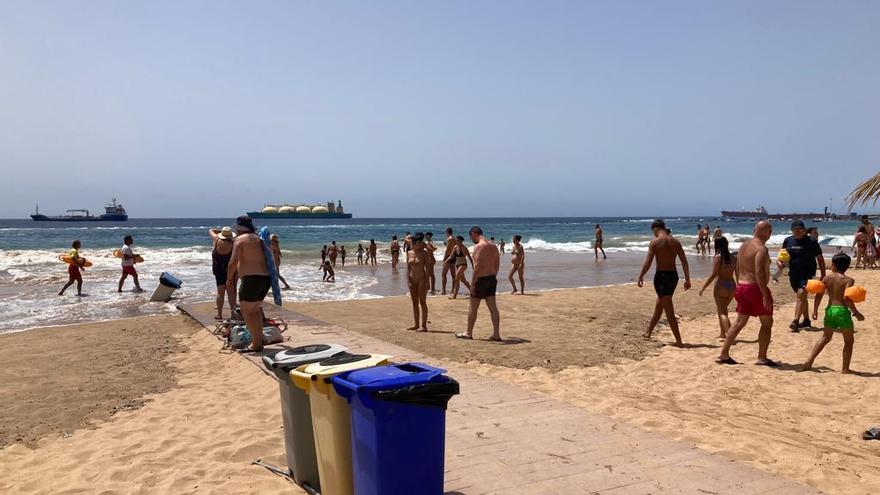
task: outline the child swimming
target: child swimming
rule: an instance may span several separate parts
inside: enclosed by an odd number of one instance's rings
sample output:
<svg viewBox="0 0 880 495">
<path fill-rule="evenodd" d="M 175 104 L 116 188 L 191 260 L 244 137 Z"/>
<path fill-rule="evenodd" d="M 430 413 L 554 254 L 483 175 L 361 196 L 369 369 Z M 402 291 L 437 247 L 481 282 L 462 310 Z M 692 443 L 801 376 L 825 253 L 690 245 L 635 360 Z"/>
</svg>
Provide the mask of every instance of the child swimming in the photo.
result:
<svg viewBox="0 0 880 495">
<path fill-rule="evenodd" d="M 851 264 L 851 259 L 846 253 L 838 253 L 832 259 L 832 273 L 825 276 L 822 281 L 829 296 L 829 302 L 825 312 L 823 335 L 816 344 L 809 358 L 803 366 L 803 371 L 809 371 L 812 367 L 815 360 L 827 344 L 831 341 L 834 331 L 838 330 L 842 333 L 844 342 L 842 367 L 841 373 L 846 374 L 851 373 L 850 366 L 854 342 L 854 326 L 852 318 L 854 315 L 858 321 L 863 321 L 864 317 L 857 309 L 854 302 L 846 297 L 846 290 L 854 285 L 854 279 L 844 274 Z"/>
</svg>

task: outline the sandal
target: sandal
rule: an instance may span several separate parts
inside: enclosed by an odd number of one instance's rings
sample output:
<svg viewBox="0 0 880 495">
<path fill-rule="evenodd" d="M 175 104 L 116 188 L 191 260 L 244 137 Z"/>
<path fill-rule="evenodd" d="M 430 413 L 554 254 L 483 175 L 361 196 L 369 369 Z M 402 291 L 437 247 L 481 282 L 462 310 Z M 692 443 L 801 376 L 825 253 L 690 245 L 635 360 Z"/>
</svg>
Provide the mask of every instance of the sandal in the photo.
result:
<svg viewBox="0 0 880 495">
<path fill-rule="evenodd" d="M 880 440 L 880 427 L 872 427 L 864 432 L 862 435 L 863 440 Z"/>
<path fill-rule="evenodd" d="M 456 333 L 455 336 L 457 339 L 472 340 L 473 340 L 473 337 L 469 335 L 465 332 L 459 332 L 461 333 Z"/>
<path fill-rule="evenodd" d="M 731 365 L 735 365 L 740 364 L 731 358 L 729 357 L 724 359 L 719 358 L 715 360 L 715 363 L 718 364 Z"/>
</svg>

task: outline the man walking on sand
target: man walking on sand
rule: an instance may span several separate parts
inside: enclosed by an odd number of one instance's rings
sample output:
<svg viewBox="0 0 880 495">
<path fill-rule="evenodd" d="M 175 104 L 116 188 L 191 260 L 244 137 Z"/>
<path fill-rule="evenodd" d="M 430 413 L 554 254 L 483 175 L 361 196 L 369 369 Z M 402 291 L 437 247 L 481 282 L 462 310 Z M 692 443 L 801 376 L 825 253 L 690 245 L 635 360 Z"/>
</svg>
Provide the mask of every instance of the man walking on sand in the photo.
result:
<svg viewBox="0 0 880 495">
<path fill-rule="evenodd" d="M 824 257 L 819 243 L 806 233 L 805 224 L 801 221 L 796 219 L 791 225 L 792 236 L 787 237 L 784 241 L 782 246 L 789 254 L 789 277 L 791 288 L 796 294 L 796 300 L 794 318 L 789 327 L 794 332 L 798 332 L 802 328 L 810 328 L 812 324 L 810 320 L 806 288 L 807 282 L 815 277 L 818 267 L 821 271 L 821 279 L 825 276 L 826 269 Z M 776 261 L 780 270 L 785 266 L 782 262 Z M 804 320 L 801 324 L 801 315 Z"/>
<path fill-rule="evenodd" d="M 498 342 L 502 341 L 500 334 L 500 318 L 496 302 L 497 274 L 500 268 L 500 254 L 495 246 L 485 239 L 482 229 L 478 226 L 473 226 L 468 233 L 475 245 L 473 259 L 474 264 L 471 285 L 472 289 L 469 304 L 469 310 L 466 332 L 456 334 L 457 338 L 473 340 L 473 330 L 475 325 L 480 302 L 485 300 L 490 313 L 493 329 L 493 333 L 489 340 Z"/>
<path fill-rule="evenodd" d="M 236 277 L 240 279 L 239 300 L 241 311 L 251 336 L 251 343 L 249 347 L 240 351 L 244 353 L 259 352 L 263 350 L 263 323 L 262 302 L 271 288 L 271 282 L 264 253 L 262 240 L 257 236 L 252 220 L 247 216 L 240 216 L 236 221 L 235 228 L 239 234 L 234 238 L 232 255 L 227 272 L 227 287 L 234 288 Z"/>
<path fill-rule="evenodd" d="M 737 319 L 728 332 L 719 357 L 715 362 L 719 364 L 738 364 L 730 356 L 729 351 L 739 333 L 749 321 L 750 317 L 759 317 L 760 323 L 758 359 L 755 364 L 774 367 L 779 365 L 766 357 L 771 339 L 773 320 L 773 299 L 768 285 L 770 276 L 769 272 L 770 256 L 765 245 L 772 233 L 772 226 L 768 221 L 762 220 L 757 223 L 754 229 L 754 237 L 742 245 L 737 256 L 737 267 L 738 281 L 735 294 Z"/>
<path fill-rule="evenodd" d="M 680 258 L 685 277 L 684 289 L 689 290 L 691 286 L 688 263 L 684 251 L 680 242 L 669 234 L 664 221 L 659 219 L 653 222 L 651 227 L 655 238 L 649 243 L 649 250 L 638 279 L 638 287 L 644 287 L 644 277 L 649 270 L 656 257 L 656 269 L 653 283 L 657 297 L 654 312 L 644 335 L 645 339 L 650 337 L 661 316 L 665 312 L 668 323 L 675 339 L 675 346 L 679 347 L 683 346 L 674 310 L 672 298 L 679 280 L 676 264 L 676 258 Z"/>
</svg>

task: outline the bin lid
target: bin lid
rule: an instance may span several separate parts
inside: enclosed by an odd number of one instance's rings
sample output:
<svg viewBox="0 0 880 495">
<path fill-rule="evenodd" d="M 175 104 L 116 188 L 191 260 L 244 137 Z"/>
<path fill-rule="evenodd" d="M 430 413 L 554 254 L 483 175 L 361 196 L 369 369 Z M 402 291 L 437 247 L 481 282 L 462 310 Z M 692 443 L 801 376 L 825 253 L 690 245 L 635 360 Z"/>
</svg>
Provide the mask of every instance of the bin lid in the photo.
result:
<svg viewBox="0 0 880 495">
<path fill-rule="evenodd" d="M 345 375 L 344 379 L 362 389 L 378 390 L 391 389 L 435 381 L 442 376 L 446 370 L 429 366 L 421 363 L 405 363 L 393 365 L 376 367 L 354 371 Z"/>
<path fill-rule="evenodd" d="M 392 356 L 379 354 L 351 354 L 345 353 L 317 363 L 303 365 L 291 371 L 290 376 L 298 387 L 307 390 L 307 382 L 323 384 L 326 379 L 335 375 L 349 371 L 381 365 L 386 363 Z"/>
<path fill-rule="evenodd" d="M 302 365 L 321 361 L 331 357 L 346 352 L 347 348 L 338 344 L 313 344 L 290 348 L 285 348 L 279 351 L 266 355 L 262 358 L 264 365 L 268 368 L 286 368 L 286 371 Z"/>
</svg>

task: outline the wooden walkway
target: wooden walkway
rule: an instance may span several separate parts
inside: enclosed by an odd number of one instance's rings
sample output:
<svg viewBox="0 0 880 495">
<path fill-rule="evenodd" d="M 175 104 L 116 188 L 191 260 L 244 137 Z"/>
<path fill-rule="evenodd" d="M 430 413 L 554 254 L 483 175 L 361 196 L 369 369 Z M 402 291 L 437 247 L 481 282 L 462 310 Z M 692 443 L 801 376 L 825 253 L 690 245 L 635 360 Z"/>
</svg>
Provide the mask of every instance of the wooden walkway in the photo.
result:
<svg viewBox="0 0 880 495">
<path fill-rule="evenodd" d="M 266 314 L 283 318 L 292 324 L 286 334 L 292 338 L 285 346 L 335 342 L 344 345 L 354 352 L 381 353 L 395 356 L 395 361 L 417 361 L 444 368 L 461 384 L 461 394 L 450 401 L 447 416 L 446 495 L 466 494 L 529 495 L 561 494 L 642 495 L 654 494 L 735 495 L 763 494 L 800 495 L 820 494 L 815 489 L 786 480 L 729 459 L 639 428 L 461 368 L 448 361 L 443 362 L 377 339 L 349 331 L 273 305 L 266 305 Z M 212 303 L 179 306 L 183 311 L 209 328 L 214 328 Z M 258 355 L 244 355 L 262 369 Z"/>
</svg>

